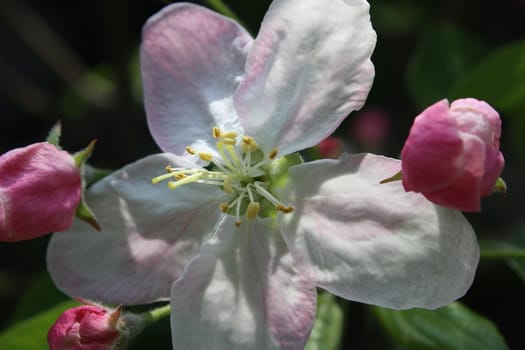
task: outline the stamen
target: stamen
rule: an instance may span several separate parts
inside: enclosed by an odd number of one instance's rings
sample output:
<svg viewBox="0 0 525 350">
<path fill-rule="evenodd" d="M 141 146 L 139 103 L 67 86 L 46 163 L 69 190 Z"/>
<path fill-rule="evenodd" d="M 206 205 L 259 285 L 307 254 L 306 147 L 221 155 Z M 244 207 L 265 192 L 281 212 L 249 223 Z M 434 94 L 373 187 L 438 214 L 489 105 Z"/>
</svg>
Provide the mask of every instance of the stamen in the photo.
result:
<svg viewBox="0 0 525 350">
<path fill-rule="evenodd" d="M 231 159 L 237 166 L 236 168 L 242 167 L 241 164 L 240 160 L 239 162 L 239 157 L 233 145 L 225 144 L 226 149 L 230 155 Z"/>
<path fill-rule="evenodd" d="M 284 207 L 272 194 L 265 189 L 257 182 L 256 181 L 253 185 L 261 195 L 277 207 L 277 206 L 281 206 Z"/>
<path fill-rule="evenodd" d="M 212 133 L 214 138 L 220 138 L 222 133 L 221 132 L 219 128 L 219 127 L 216 126 L 212 128 Z"/>
<path fill-rule="evenodd" d="M 224 143 L 228 145 L 235 145 L 236 143 L 236 139 L 234 138 L 230 138 L 224 137 L 223 140 Z"/>
<path fill-rule="evenodd" d="M 225 202 L 221 202 L 223 203 L 220 203 L 219 207 L 221 211 L 221 212 L 226 213 L 229 209 L 229 204 Z"/>
<path fill-rule="evenodd" d="M 172 181 L 168 182 L 168 187 L 173 190 L 185 184 L 197 181 L 198 180 L 203 176 L 203 175 L 202 171 L 201 173 L 197 173 L 186 177 L 180 180 L 176 181 Z"/>
<path fill-rule="evenodd" d="M 226 155 L 224 151 L 224 143 L 221 141 L 216 144 L 216 145 L 220 155 L 224 163 L 229 169 L 233 171 L 235 168 L 229 159 Z"/>
<path fill-rule="evenodd" d="M 278 210 L 284 213 L 285 214 L 290 213 L 294 211 L 294 208 L 290 206 L 286 207 L 285 207 L 282 205 L 278 205 L 277 207 L 276 205 L 276 210 Z"/>
<path fill-rule="evenodd" d="M 199 152 L 198 155 L 201 160 L 206 161 L 211 161 L 212 159 L 212 154 L 205 152 Z"/>
<path fill-rule="evenodd" d="M 246 211 L 246 215 L 247 219 L 251 220 L 255 218 L 256 217 L 260 210 L 260 206 L 259 202 L 250 202 L 248 206 Z"/>
<path fill-rule="evenodd" d="M 236 212 L 236 226 L 239 227 L 240 225 L 240 209 L 243 197 L 244 197 L 244 190 L 239 196 L 237 199 Z"/>
<path fill-rule="evenodd" d="M 232 179 L 231 176 L 228 176 L 224 179 L 223 188 L 226 193 L 234 193 L 234 190 L 231 184 Z"/>
<path fill-rule="evenodd" d="M 229 132 L 224 132 L 222 135 L 223 138 L 234 138 L 234 139 L 238 136 L 237 132 L 233 131 L 227 131 Z"/>
<path fill-rule="evenodd" d="M 242 141 L 243 142 L 242 147 L 242 152 L 245 153 L 252 152 L 256 151 L 259 147 L 255 140 L 252 137 L 248 136 L 243 136 Z"/>
<path fill-rule="evenodd" d="M 271 149 L 268 153 L 256 153 L 260 148 L 253 137 L 244 135 L 238 139 L 238 134 L 234 131 L 223 131 L 216 125 L 212 129 L 212 134 L 216 141 L 218 156 L 214 156 L 214 152 L 203 152 L 197 151 L 190 146 L 186 146 L 186 152 L 192 155 L 196 155 L 202 160 L 208 162 L 212 170 L 198 167 L 194 168 L 187 168 L 166 166 L 166 174 L 155 177 L 151 180 L 153 184 L 169 179 L 167 184 L 170 189 L 174 190 L 188 183 L 197 183 L 215 186 L 219 186 L 229 197 L 226 201 L 219 204 L 219 208 L 221 212 L 235 217 L 235 224 L 238 228 L 244 220 L 252 220 L 260 215 L 261 209 L 269 204 L 273 205 L 276 210 L 286 214 L 294 210 L 293 206 L 286 206 L 270 192 L 272 177 L 269 170 L 273 161 L 277 156 L 278 148 Z M 241 209 L 242 215 L 246 217 L 241 219 Z"/>
<path fill-rule="evenodd" d="M 156 184 L 169 178 L 174 177 L 174 174 L 172 173 L 168 173 L 156 177 L 151 179 L 152 184 Z"/>
</svg>

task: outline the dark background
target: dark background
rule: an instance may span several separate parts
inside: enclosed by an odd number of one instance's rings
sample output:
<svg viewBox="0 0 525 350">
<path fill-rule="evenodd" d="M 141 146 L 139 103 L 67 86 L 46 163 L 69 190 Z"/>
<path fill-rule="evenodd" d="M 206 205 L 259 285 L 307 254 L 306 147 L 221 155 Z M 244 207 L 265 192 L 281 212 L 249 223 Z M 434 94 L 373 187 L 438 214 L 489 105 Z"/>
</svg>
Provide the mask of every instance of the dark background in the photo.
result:
<svg viewBox="0 0 525 350">
<path fill-rule="evenodd" d="M 0 153 L 44 139 L 54 123 L 60 119 L 63 127 L 62 148 L 72 152 L 80 149 L 96 138 L 98 142 L 90 163 L 96 166 L 115 169 L 158 150 L 147 129 L 141 98 L 138 60 L 137 56 L 142 25 L 148 17 L 165 5 L 166 1 L 140 0 L 135 1 L 113 0 L 72 1 L 60 0 L 37 1 L 1 0 L 0 6 Z M 348 118 L 335 134 L 348 141 L 348 147 L 354 151 L 375 151 L 394 157 L 398 155 L 413 119 L 421 110 L 411 98 L 406 86 L 407 70 L 413 58 L 414 51 L 425 32 L 445 23 L 451 23 L 481 39 L 491 50 L 524 38 L 525 3 L 517 0 L 483 1 L 371 0 L 372 22 L 378 34 L 378 42 L 373 58 L 376 68 L 376 79 L 367 103 L 367 108 L 380 108 L 389 119 L 389 132 L 379 146 L 369 147 L 354 140 L 353 121 L 355 116 Z M 483 260 L 480 265 L 474 285 L 462 301 L 478 312 L 494 321 L 512 349 L 525 348 L 523 329 L 525 322 L 524 284 L 502 261 Z M 511 132 L 512 122 L 503 114 L 502 150 L 506 159 L 505 177 L 510 190 L 506 197 L 496 195 L 483 200 L 483 213 L 467 215 L 481 238 L 507 239 L 523 226 L 524 156 L 516 150 Z M 4 326 L 20 295 L 28 289 L 33 280 L 45 272 L 45 250 L 48 236 L 31 241 L 15 243 L 0 243 L 0 327 Z M 384 348 L 388 342 L 378 335 L 382 332 L 370 317 L 365 306 L 349 303 L 345 344 L 355 349 L 369 348 L 373 338 L 376 349 Z M 252 32 L 256 33 L 269 1 L 225 0 Z"/>
</svg>

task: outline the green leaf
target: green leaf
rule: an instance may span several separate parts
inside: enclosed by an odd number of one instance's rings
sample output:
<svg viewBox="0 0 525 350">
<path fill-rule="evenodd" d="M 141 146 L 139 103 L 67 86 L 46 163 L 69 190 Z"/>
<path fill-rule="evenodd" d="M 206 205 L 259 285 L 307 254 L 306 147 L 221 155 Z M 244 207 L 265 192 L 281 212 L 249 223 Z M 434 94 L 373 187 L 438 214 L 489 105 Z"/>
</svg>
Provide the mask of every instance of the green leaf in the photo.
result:
<svg viewBox="0 0 525 350">
<path fill-rule="evenodd" d="M 442 25 L 432 29 L 424 34 L 414 53 L 412 60 L 408 68 L 407 85 L 410 94 L 417 107 L 423 109 L 437 101 L 449 96 L 452 89 L 462 77 L 484 54 L 487 50 L 485 45 L 477 38 L 451 25 Z"/>
<path fill-rule="evenodd" d="M 485 100 L 501 111 L 516 113 L 525 113 L 525 40 L 510 44 L 494 51 L 473 68 L 455 85 L 451 95 L 455 98 L 470 96 Z"/>
<path fill-rule="evenodd" d="M 508 242 L 488 240 L 479 240 L 480 250 L 480 254 L 481 258 L 490 259 L 525 259 L 525 248 L 514 244 L 512 242 Z"/>
<path fill-rule="evenodd" d="M 306 345 L 305 350 L 338 350 L 341 339 L 343 324 L 343 313 L 334 296 L 328 293 L 320 293 L 318 299 L 317 313 L 313 328 L 308 342 Z"/>
<path fill-rule="evenodd" d="M 420 309 L 404 310 L 394 310 L 377 307 L 372 307 L 373 311 L 386 331 L 397 344 L 409 350 L 417 349 L 434 350 L 457 350 L 471 349 L 482 350 L 493 350 L 508 349 L 507 345 L 494 324 L 489 320 L 467 308 L 459 302 L 456 302 L 433 311 Z"/>
<path fill-rule="evenodd" d="M 525 259 L 507 259 L 506 262 L 508 266 L 512 269 L 521 280 L 525 283 Z M 515 247 L 518 247 L 525 251 L 525 225 L 521 225 L 516 232 L 510 241 Z"/>
<path fill-rule="evenodd" d="M 484 100 L 491 104 L 498 111 L 511 119 L 512 128 L 510 130 L 513 141 L 523 156 L 525 156 L 525 140 L 522 136 L 525 132 L 525 40 L 521 40 L 496 50 L 484 59 L 463 77 L 451 91 L 451 97 L 456 98 L 469 96 Z"/>
<path fill-rule="evenodd" d="M 69 298 L 57 289 L 47 272 L 43 271 L 31 284 L 25 293 L 20 298 L 14 310 L 10 315 L 8 322 L 10 325 L 28 318 L 57 304 Z"/>
<path fill-rule="evenodd" d="M 48 350 L 47 337 L 47 332 L 64 310 L 80 305 L 77 302 L 69 300 L 60 303 L 51 308 L 23 321 L 17 323 L 11 327 L 0 333 L 0 349 L 19 350 L 25 350 L 29 349 L 34 350 Z"/>
</svg>

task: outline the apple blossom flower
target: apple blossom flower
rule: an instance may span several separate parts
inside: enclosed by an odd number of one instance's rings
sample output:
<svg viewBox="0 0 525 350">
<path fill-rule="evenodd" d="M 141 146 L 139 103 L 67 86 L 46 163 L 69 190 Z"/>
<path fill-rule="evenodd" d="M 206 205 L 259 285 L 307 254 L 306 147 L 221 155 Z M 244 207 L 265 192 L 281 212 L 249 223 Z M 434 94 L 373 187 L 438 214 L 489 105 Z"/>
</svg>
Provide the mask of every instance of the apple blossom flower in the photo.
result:
<svg viewBox="0 0 525 350">
<path fill-rule="evenodd" d="M 499 149 L 501 130 L 501 121 L 498 113 L 486 102 L 470 98 L 456 100 L 449 105 L 448 100 L 442 100 L 425 109 L 415 120 L 402 151 L 402 184 L 407 191 L 421 192 L 428 200 L 443 206 L 465 211 L 481 211 L 480 198 L 491 194 L 504 166 L 504 158 Z"/>
<path fill-rule="evenodd" d="M 70 227 L 77 207 L 80 201 L 82 188 L 80 172 L 71 155 L 46 142 L 42 142 L 9 151 L 0 157 L 0 241 L 17 241 L 35 238 L 51 232 L 64 230 Z"/>
<path fill-rule="evenodd" d="M 48 342 L 50 350 L 111 350 L 115 348 L 120 336 L 120 331 L 117 327 L 121 313 L 120 307 L 113 311 L 107 309 L 100 306 L 92 305 L 83 305 L 66 310 L 57 320 L 53 325 L 48 332 Z"/>
<path fill-rule="evenodd" d="M 296 152 L 325 140 L 350 112 L 363 106 L 375 73 L 370 59 L 376 38 L 370 22 L 368 2 L 361 0 L 277 0 L 273 2 L 255 39 L 233 21 L 197 5 L 178 3 L 165 8 L 149 20 L 142 31 L 141 64 L 148 124 L 155 140 L 165 153 L 152 155 L 127 166 L 92 186 L 85 194 L 106 233 L 90 236 L 84 226 L 75 223 L 71 229 L 76 235 L 53 235 L 48 251 L 48 267 L 56 285 L 68 294 L 116 303 L 137 304 L 170 299 L 174 349 L 302 349 L 308 338 L 316 312 L 316 286 L 347 299 L 395 308 L 439 307 L 463 295 L 472 282 L 480 253 L 473 230 L 460 212 L 433 205 L 419 194 L 405 192 L 400 183 L 378 184 L 385 175 L 400 169 L 400 161 L 370 154 L 344 155 L 339 158 L 302 163 Z"/>
</svg>

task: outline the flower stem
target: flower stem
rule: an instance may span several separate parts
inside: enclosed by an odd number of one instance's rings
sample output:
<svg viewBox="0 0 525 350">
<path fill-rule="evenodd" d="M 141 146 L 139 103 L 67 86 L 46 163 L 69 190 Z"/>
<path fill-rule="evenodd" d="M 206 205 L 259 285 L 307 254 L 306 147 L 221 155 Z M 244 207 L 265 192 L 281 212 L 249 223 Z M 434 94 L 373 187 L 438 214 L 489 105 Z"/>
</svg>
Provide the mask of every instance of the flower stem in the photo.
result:
<svg viewBox="0 0 525 350">
<path fill-rule="evenodd" d="M 142 314 L 144 320 L 146 324 L 151 324 L 156 322 L 165 317 L 169 316 L 170 314 L 170 304 L 166 304 L 166 305 L 150 310 Z"/>
</svg>

